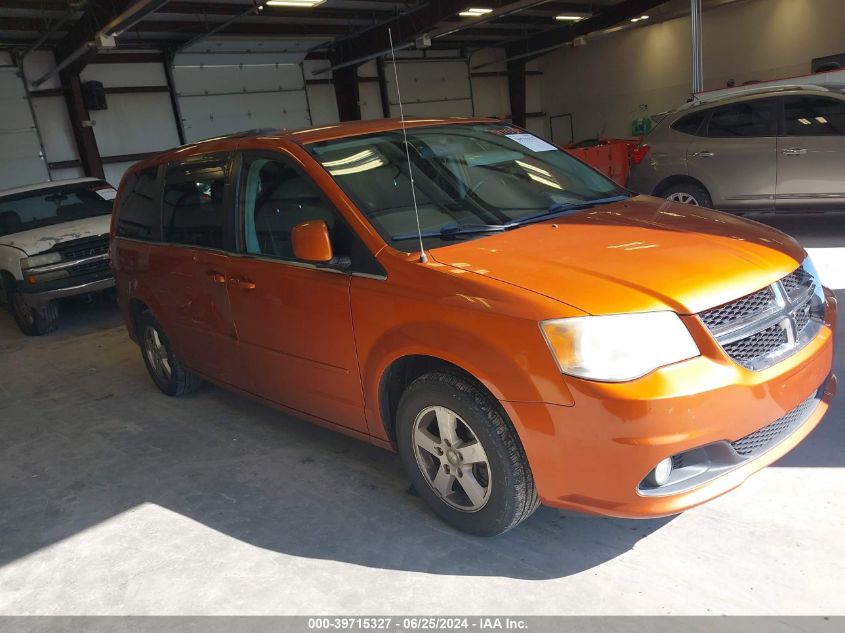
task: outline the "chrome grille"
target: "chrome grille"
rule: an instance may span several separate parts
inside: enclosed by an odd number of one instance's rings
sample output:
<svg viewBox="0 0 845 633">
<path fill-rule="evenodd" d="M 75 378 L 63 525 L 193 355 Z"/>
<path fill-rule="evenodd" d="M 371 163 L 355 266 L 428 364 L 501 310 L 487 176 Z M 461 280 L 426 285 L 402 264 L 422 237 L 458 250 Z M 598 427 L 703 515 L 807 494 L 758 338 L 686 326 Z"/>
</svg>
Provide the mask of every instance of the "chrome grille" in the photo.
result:
<svg viewBox="0 0 845 633">
<path fill-rule="evenodd" d="M 771 288 L 768 287 L 735 301 L 705 312 L 700 315 L 705 324 L 712 330 L 717 329 L 735 322 L 743 320 L 776 305 L 775 296 Z"/>
<path fill-rule="evenodd" d="M 802 266 L 770 286 L 728 303 L 703 312 L 698 315 L 725 352 L 735 362 L 749 370 L 760 371 L 769 367 L 799 350 L 817 335 L 824 320 L 824 298 L 819 284 L 807 261 Z"/>
<path fill-rule="evenodd" d="M 788 343 L 787 333 L 779 322 L 766 329 L 732 343 L 724 345 L 723 348 L 729 356 L 744 366 L 763 355 Z"/>
<path fill-rule="evenodd" d="M 730 444 L 741 457 L 754 457 L 767 451 L 799 427 L 815 409 L 819 401 L 815 393 L 792 410 L 772 423 Z"/>
<path fill-rule="evenodd" d="M 109 247 L 109 239 L 106 235 L 102 236 L 84 238 L 58 243 L 50 250 L 61 253 L 64 262 L 73 262 L 108 253 Z M 105 258 L 100 260 L 84 262 L 67 268 L 68 272 L 72 276 L 100 273 L 105 276 L 110 275 L 109 259 Z"/>
</svg>

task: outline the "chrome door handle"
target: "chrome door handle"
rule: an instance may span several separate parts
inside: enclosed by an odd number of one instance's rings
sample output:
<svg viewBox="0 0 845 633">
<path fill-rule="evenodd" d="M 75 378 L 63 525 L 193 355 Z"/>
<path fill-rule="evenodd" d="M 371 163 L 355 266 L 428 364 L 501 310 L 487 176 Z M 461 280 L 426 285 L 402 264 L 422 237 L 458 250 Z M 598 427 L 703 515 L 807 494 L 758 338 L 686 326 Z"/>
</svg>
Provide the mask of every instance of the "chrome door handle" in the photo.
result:
<svg viewBox="0 0 845 633">
<path fill-rule="evenodd" d="M 230 278 L 229 281 L 230 284 L 240 289 L 247 290 L 251 290 L 256 288 L 256 284 L 253 282 L 245 279 L 239 278 Z"/>
<path fill-rule="evenodd" d="M 807 150 L 803 148 L 787 148 L 782 150 L 782 154 L 786 156 L 790 156 L 803 155 L 807 154 Z"/>
<path fill-rule="evenodd" d="M 710 158 L 714 156 L 714 152 L 705 150 L 703 151 L 695 152 L 691 155 L 694 157 L 703 158 Z"/>
</svg>

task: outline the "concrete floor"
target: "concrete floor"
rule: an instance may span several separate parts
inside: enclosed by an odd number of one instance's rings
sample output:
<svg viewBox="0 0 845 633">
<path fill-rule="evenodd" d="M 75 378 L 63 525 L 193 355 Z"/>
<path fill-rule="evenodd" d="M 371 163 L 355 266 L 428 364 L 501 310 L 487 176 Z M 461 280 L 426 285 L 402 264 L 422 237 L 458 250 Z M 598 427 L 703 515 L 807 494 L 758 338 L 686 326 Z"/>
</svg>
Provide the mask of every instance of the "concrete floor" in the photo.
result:
<svg viewBox="0 0 845 633">
<path fill-rule="evenodd" d="M 61 330 L 45 338 L 25 338 L 6 313 L 0 317 L 0 614 L 437 614 L 845 614 L 845 402 L 839 397 L 821 426 L 795 451 L 727 496 L 675 518 L 640 522 L 578 516 L 543 508 L 515 532 L 484 541 L 457 533 L 436 520 L 409 490 L 395 455 L 291 419 L 219 388 L 207 387 L 186 399 L 167 399 L 154 388 L 112 305 L 66 305 Z M 845 267 L 845 217 L 762 218 L 796 235 L 824 260 L 828 282 L 845 289 L 836 277 Z M 836 371 L 844 378 L 842 345 Z"/>
</svg>

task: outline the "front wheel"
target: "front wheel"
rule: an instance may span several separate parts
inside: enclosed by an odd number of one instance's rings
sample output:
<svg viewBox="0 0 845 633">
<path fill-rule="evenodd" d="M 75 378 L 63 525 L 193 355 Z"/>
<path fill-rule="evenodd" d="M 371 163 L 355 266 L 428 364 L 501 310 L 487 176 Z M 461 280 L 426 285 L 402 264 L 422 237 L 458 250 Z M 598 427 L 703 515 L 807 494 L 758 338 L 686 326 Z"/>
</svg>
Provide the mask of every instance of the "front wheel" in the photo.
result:
<svg viewBox="0 0 845 633">
<path fill-rule="evenodd" d="M 397 439 L 400 456 L 416 490 L 437 515 L 457 529 L 480 536 L 494 536 L 512 529 L 532 514 L 539 504 L 531 472 L 521 445 L 514 430 L 493 399 L 464 378 L 454 374 L 437 372 L 424 375 L 413 382 L 401 397 L 397 413 Z"/>
<path fill-rule="evenodd" d="M 50 332 L 56 329 L 58 322 L 58 308 L 55 301 L 51 301 L 40 307 L 31 306 L 22 293 L 10 288 L 7 301 L 16 322 L 21 331 L 28 336 L 39 336 Z"/>
</svg>

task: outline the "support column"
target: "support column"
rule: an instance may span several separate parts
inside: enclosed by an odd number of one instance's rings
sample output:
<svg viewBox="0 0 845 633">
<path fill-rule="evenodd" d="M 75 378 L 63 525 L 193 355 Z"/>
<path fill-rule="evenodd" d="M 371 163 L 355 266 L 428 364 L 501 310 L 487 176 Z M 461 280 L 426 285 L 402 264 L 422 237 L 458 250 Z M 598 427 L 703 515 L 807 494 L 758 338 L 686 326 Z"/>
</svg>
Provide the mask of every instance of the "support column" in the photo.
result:
<svg viewBox="0 0 845 633">
<path fill-rule="evenodd" d="M 337 103 L 338 113 L 340 121 L 361 120 L 359 90 L 357 72 L 357 66 L 350 66 L 333 71 L 333 84 Z"/>
<path fill-rule="evenodd" d="M 524 60 L 514 60 L 507 62 L 507 75 L 511 114 L 512 122 L 516 125 L 522 127 L 526 127 L 526 64 Z"/>
<path fill-rule="evenodd" d="M 381 105 L 384 118 L 389 118 L 391 115 L 391 111 L 385 69 L 385 62 L 384 58 L 377 58 L 377 68 Z"/>
<path fill-rule="evenodd" d="M 85 175 L 90 177 L 105 178 L 101 158 L 88 111 L 85 106 L 82 94 L 81 82 L 78 74 L 72 74 L 62 71 L 60 75 L 61 83 L 74 136 L 79 156 Z"/>
<path fill-rule="evenodd" d="M 701 25 L 701 0 L 690 0 L 691 4 L 691 38 L 692 60 L 692 83 L 691 88 L 693 93 L 697 93 L 703 91 L 703 71 Z"/>
</svg>

